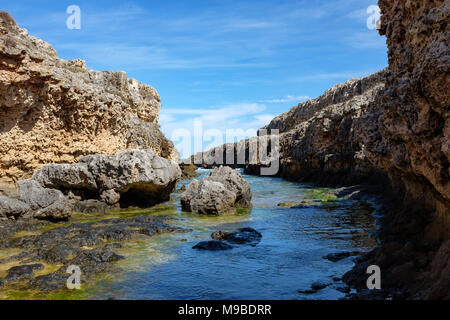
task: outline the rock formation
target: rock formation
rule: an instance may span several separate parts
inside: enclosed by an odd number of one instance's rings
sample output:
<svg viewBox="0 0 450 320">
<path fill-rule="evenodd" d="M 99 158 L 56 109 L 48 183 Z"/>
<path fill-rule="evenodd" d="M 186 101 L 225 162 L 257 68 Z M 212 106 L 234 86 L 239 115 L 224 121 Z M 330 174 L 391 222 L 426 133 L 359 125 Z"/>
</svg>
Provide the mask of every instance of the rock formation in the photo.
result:
<svg viewBox="0 0 450 320">
<path fill-rule="evenodd" d="M 450 149 L 450 80 L 450 27 L 448 23 L 450 14 L 450 2 L 442 0 L 432 1 L 395 1 L 379 0 L 382 13 L 380 33 L 387 36 L 389 66 L 386 78 L 386 87 L 379 100 L 379 107 L 372 110 L 371 118 L 377 120 L 364 137 L 366 146 L 365 154 L 372 163 L 389 175 L 393 191 L 396 196 L 397 207 L 388 211 L 384 218 L 380 235 L 382 245 L 359 261 L 356 267 L 344 277 L 345 281 L 357 287 L 363 298 L 371 295 L 364 286 L 366 266 L 377 263 L 383 271 L 384 293 L 391 297 L 402 299 L 450 299 L 450 181 L 449 177 Z"/>
<path fill-rule="evenodd" d="M 361 131 L 367 130 L 375 120 L 368 116 L 375 101 L 384 88 L 385 71 L 381 71 L 370 76 L 359 79 L 353 79 L 327 90 L 322 96 L 302 103 L 272 120 L 270 124 L 260 130 L 260 135 L 237 143 L 224 145 L 191 157 L 190 161 L 208 167 L 216 165 L 216 159 L 224 159 L 222 163 L 226 163 L 233 167 L 244 167 L 246 173 L 259 175 L 261 168 L 267 166 L 273 157 L 279 157 L 280 161 L 278 175 L 290 180 L 303 181 L 313 181 L 319 184 L 330 185 L 348 185 L 373 181 L 379 182 L 384 179 L 384 174 L 369 161 L 365 154 L 365 146 Z M 269 135 L 278 129 L 279 148 L 273 147 L 270 138 L 261 133 L 266 131 Z M 238 153 L 245 157 L 245 161 L 239 158 Z M 261 147 L 266 158 L 260 155 Z"/>
<path fill-rule="evenodd" d="M 386 81 L 386 89 L 383 93 L 378 124 L 379 134 L 369 136 L 366 153 L 371 162 L 390 176 L 393 186 L 399 194 L 404 194 L 404 201 L 420 203 L 422 208 L 434 211 L 434 224 L 428 229 L 428 236 L 435 238 L 450 238 L 450 78 L 450 24 L 449 26 L 450 6 L 449 1 L 387 1 L 383 0 L 379 2 L 382 11 L 381 34 L 386 35 L 388 48 L 389 65 Z"/>
<path fill-rule="evenodd" d="M 122 206 L 136 205 L 146 207 L 169 200 L 171 194 L 174 190 L 177 182 L 181 175 L 181 171 L 178 164 L 158 156 L 152 150 L 132 150 L 112 155 L 91 155 L 80 158 L 76 164 L 52 164 L 46 165 L 34 173 L 32 179 L 44 187 L 61 190 L 79 197 L 83 200 L 92 198 L 103 201 L 109 205 L 114 205 L 120 202 Z"/>
<path fill-rule="evenodd" d="M 381 246 L 358 261 L 356 267 L 343 278 L 346 282 L 357 287 L 361 298 L 377 297 L 376 293 L 368 291 L 365 283 L 367 279 L 366 268 L 372 264 L 379 265 L 383 271 L 384 290 L 377 295 L 382 298 L 417 299 L 449 299 L 450 277 L 450 88 L 450 28 L 449 24 L 450 2 L 445 0 L 401 1 L 379 0 L 382 13 L 380 33 L 387 38 L 389 66 L 386 70 L 362 79 L 349 81 L 334 87 L 318 98 L 302 103 L 274 119 L 264 129 L 280 129 L 280 175 L 286 178 L 302 181 L 309 180 L 322 184 L 341 185 L 365 182 L 381 183 L 395 204 L 384 215 L 380 232 Z M 252 165 L 248 163 L 237 166 L 245 167 L 247 172 L 258 174 L 263 164 L 257 162 Z M 211 160 L 223 147 L 196 156 Z M 246 147 L 250 140 L 239 143 Z M 235 154 L 231 153 L 228 158 L 234 158 Z"/>
<path fill-rule="evenodd" d="M 111 154 L 135 148 L 152 149 L 158 156 L 179 162 L 179 156 L 173 145 L 159 130 L 158 119 L 161 106 L 159 96 L 155 89 L 132 79 L 127 79 L 125 72 L 101 72 L 87 69 L 83 60 L 66 61 L 58 58 L 56 51 L 47 43 L 28 34 L 26 30 L 19 28 L 8 13 L 0 11 L 0 194 L 14 189 L 14 184 L 21 179 L 29 178 L 33 171 L 48 163 L 74 163 L 82 156 L 90 154 Z"/>
<path fill-rule="evenodd" d="M 40 219 L 60 220 L 70 217 L 72 211 L 104 211 L 113 206 L 127 207 L 131 206 L 148 207 L 170 199 L 170 195 L 175 189 L 176 183 L 182 175 L 178 164 L 158 156 L 152 150 L 131 150 L 113 155 L 91 155 L 80 158 L 78 162 L 73 164 L 49 164 L 35 171 L 31 179 L 19 181 L 19 200 L 0 196 L 0 218 L 9 218 L 30 217 Z"/>
<path fill-rule="evenodd" d="M 252 195 L 249 185 L 237 171 L 228 167 L 221 167 L 216 169 L 207 177 L 201 181 L 195 180 L 190 183 L 186 190 L 181 196 L 181 203 L 184 210 L 207 215 L 221 215 L 229 212 L 237 208 L 250 208 Z"/>
</svg>

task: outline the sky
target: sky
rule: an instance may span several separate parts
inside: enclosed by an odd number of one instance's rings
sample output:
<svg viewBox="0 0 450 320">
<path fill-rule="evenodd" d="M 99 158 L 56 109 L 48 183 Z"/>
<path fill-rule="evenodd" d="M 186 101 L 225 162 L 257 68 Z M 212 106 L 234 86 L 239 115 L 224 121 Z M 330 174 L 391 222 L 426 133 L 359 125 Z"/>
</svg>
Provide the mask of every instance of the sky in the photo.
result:
<svg viewBox="0 0 450 320">
<path fill-rule="evenodd" d="M 84 59 L 89 69 L 125 71 L 129 77 L 134 78 L 157 89 L 161 97 L 162 107 L 160 118 L 161 129 L 176 145 L 184 158 L 193 153 L 227 141 L 235 141 L 246 136 L 255 135 L 257 129 L 269 123 L 271 119 L 303 101 L 321 95 L 325 90 L 338 83 L 373 73 L 387 66 L 387 50 L 384 37 L 379 36 L 377 31 L 367 27 L 367 20 L 371 18 L 366 8 L 376 4 L 377 0 L 233 0 L 217 0 L 109 1 L 54 0 L 10 1 L 2 0 L 0 9 L 10 12 L 21 27 L 52 45 L 62 59 Z M 80 7 L 80 29 L 68 29 L 66 21 L 72 15 L 66 11 L 71 4 Z M 227 130 L 241 130 L 241 136 L 226 135 Z"/>
</svg>

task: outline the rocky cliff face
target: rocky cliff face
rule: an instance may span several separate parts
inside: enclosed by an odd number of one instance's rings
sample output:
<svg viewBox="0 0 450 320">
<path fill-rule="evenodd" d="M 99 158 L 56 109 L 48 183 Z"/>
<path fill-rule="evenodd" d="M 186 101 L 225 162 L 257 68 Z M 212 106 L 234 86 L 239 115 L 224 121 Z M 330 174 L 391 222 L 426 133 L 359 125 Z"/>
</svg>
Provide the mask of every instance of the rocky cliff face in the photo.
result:
<svg viewBox="0 0 450 320">
<path fill-rule="evenodd" d="M 74 162 L 82 156 L 89 154 L 110 154 L 135 148 L 151 149 L 158 155 L 170 160 L 179 161 L 179 156 L 173 145 L 159 130 L 158 121 L 159 112 L 161 107 L 160 98 L 156 90 L 133 79 L 127 79 L 125 72 L 98 72 L 86 68 L 83 60 L 66 61 L 58 58 L 56 51 L 47 43 L 29 35 L 26 30 L 19 28 L 9 14 L 0 11 L 0 184 L 10 186 L 21 179 L 30 177 L 34 170 L 48 163 Z"/>
<path fill-rule="evenodd" d="M 298 181 L 310 181 L 326 185 L 348 185 L 373 181 L 378 182 L 386 177 L 366 158 L 363 136 L 369 127 L 373 127 L 377 119 L 369 116 L 377 100 L 384 88 L 385 71 L 381 71 L 372 75 L 359 79 L 353 79 L 335 86 L 316 99 L 309 100 L 294 107 L 289 111 L 275 118 L 260 132 L 260 136 L 236 143 L 218 147 L 191 158 L 194 163 L 210 166 L 218 165 L 217 159 L 223 159 L 222 163 L 231 164 L 236 167 L 244 167 L 247 173 L 259 175 L 261 168 L 265 166 L 264 161 L 258 152 L 252 155 L 251 150 L 258 150 L 255 146 L 266 148 L 265 153 L 270 158 L 274 156 L 272 152 L 279 154 L 280 161 L 278 174 L 287 179 Z M 272 148 L 269 137 L 261 133 L 273 134 L 274 130 L 278 130 L 279 150 Z M 245 156 L 245 161 L 239 158 L 238 154 L 242 149 Z"/>
<path fill-rule="evenodd" d="M 299 181 L 313 181 L 320 184 L 335 185 L 339 184 L 344 185 L 367 182 L 371 180 L 381 180 L 383 176 L 378 169 L 369 162 L 365 154 L 365 145 L 362 138 L 363 129 L 371 126 L 372 119 L 367 116 L 380 93 L 384 90 L 384 83 L 385 71 L 381 71 L 370 76 L 359 79 L 353 79 L 329 89 L 320 97 L 302 103 L 272 120 L 268 126 L 264 127 L 269 133 L 276 129 L 280 131 L 280 173 L 283 177 Z"/>
<path fill-rule="evenodd" d="M 387 181 L 386 190 L 394 200 L 382 219 L 380 234 L 381 245 L 371 253 L 357 260 L 355 268 L 344 276 L 344 281 L 358 289 L 360 298 L 435 299 L 450 299 L 450 132 L 450 28 L 449 24 L 450 2 L 445 0 L 397 1 L 379 0 L 382 13 L 380 33 L 387 38 L 389 66 L 386 70 L 359 80 L 350 80 L 331 89 L 319 98 L 302 103 L 272 120 L 265 129 L 280 129 L 280 174 L 286 178 L 298 180 L 310 180 L 325 184 Z M 380 266 L 382 273 L 382 290 L 377 293 L 366 289 L 367 267 L 374 264 Z M 217 148 L 203 154 L 203 160 L 210 164 L 215 154 L 226 148 Z M 262 163 L 244 164 L 248 172 L 259 174 Z M 248 149 L 250 142 L 261 137 L 250 139 L 240 143 Z"/>
<path fill-rule="evenodd" d="M 414 1 L 392 1 L 380 0 L 379 4 L 382 11 L 381 34 L 386 35 L 388 48 L 389 66 L 386 81 L 386 89 L 381 100 L 378 125 L 379 135 L 368 136 L 366 155 L 375 166 L 387 172 L 397 193 L 404 195 L 405 204 L 416 202 L 425 210 L 431 212 L 431 222 L 425 236 L 434 239 L 450 238 L 450 104 L 450 27 L 449 23 L 450 9 L 450 2 L 442 0 Z"/>
</svg>

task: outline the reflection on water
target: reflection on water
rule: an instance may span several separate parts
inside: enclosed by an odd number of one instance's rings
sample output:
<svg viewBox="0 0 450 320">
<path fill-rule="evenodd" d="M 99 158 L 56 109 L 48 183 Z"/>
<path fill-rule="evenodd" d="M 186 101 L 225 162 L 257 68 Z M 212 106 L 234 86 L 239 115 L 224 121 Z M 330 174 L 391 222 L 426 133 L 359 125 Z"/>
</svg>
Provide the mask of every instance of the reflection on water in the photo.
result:
<svg viewBox="0 0 450 320">
<path fill-rule="evenodd" d="M 173 223 L 193 231 L 188 233 L 164 235 L 151 239 L 144 238 L 124 246 L 120 253 L 128 258 L 118 263 L 124 270 L 123 274 L 100 282 L 90 298 L 99 299 L 303 299 L 338 299 L 345 295 L 335 289 L 341 284 L 332 279 L 341 276 L 353 266 L 352 257 L 334 263 L 322 258 L 327 254 L 343 251 L 370 250 L 376 243 L 368 236 L 376 229 L 371 207 L 362 202 L 346 200 L 341 205 L 328 208 L 281 208 L 276 205 L 281 202 L 299 202 L 311 195 L 307 186 L 284 181 L 279 178 L 244 176 L 253 189 L 253 208 L 250 215 L 233 215 L 218 217 L 208 217 L 182 212 L 179 202 L 180 193 L 173 194 L 171 201 L 146 211 L 125 211 L 118 214 L 122 216 L 146 213 L 168 215 Z M 243 246 L 224 252 L 197 251 L 191 248 L 198 242 L 209 239 L 211 232 L 218 230 L 232 231 L 242 227 L 252 227 L 263 234 L 262 241 L 255 247 Z M 316 281 L 332 284 L 326 288 L 311 295 L 300 294 L 297 290 L 306 290 Z M 203 177 L 209 170 L 200 170 Z"/>
</svg>

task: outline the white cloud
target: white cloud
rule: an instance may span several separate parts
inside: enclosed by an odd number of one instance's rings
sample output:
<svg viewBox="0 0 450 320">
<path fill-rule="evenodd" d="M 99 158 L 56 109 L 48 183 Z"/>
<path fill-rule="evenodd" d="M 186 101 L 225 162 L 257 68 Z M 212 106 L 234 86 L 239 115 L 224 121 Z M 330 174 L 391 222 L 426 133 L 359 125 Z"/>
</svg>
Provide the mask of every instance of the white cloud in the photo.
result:
<svg viewBox="0 0 450 320">
<path fill-rule="evenodd" d="M 161 109 L 161 119 L 160 124 L 163 131 L 169 139 L 175 140 L 175 145 L 179 148 L 183 158 L 187 157 L 196 152 L 206 150 L 214 146 L 229 142 L 236 141 L 256 135 L 258 129 L 269 123 L 274 117 L 274 115 L 265 113 L 266 105 L 259 103 L 232 103 L 226 105 L 208 108 L 191 109 L 165 108 Z M 210 138 L 204 137 L 207 132 L 210 134 L 215 131 L 221 138 L 212 142 Z M 175 136 L 184 131 L 184 143 L 190 143 L 187 147 L 184 145 L 180 147 L 179 142 L 180 138 Z M 227 136 L 227 132 L 234 132 L 240 132 L 239 136 Z"/>
<path fill-rule="evenodd" d="M 300 102 L 311 99 L 311 97 L 309 96 L 301 96 L 287 95 L 286 97 L 277 99 L 272 99 L 264 100 L 261 102 L 270 103 L 283 103 Z"/>
</svg>

